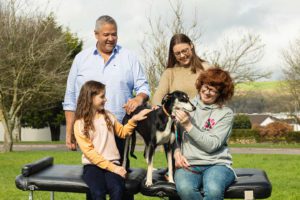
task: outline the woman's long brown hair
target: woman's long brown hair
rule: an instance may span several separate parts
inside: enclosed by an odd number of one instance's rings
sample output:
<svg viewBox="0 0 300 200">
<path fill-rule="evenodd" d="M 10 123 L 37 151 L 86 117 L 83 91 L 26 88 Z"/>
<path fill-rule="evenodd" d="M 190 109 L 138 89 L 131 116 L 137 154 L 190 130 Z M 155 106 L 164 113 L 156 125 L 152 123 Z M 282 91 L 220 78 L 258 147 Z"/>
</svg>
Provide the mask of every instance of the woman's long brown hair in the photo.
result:
<svg viewBox="0 0 300 200">
<path fill-rule="evenodd" d="M 105 91 L 105 85 L 99 82 L 95 81 L 87 81 L 82 87 L 78 98 L 77 107 L 75 113 L 75 120 L 81 120 L 81 118 L 84 122 L 84 135 L 88 137 L 89 138 L 90 137 L 89 132 L 90 130 L 95 131 L 95 128 L 93 123 L 94 119 L 96 113 L 93 107 L 93 97 Z M 104 110 L 100 113 L 104 115 L 104 116 L 108 130 L 112 130 L 112 122 L 108 115 L 108 113 Z"/>
<path fill-rule="evenodd" d="M 197 69 L 199 69 L 203 70 L 204 68 L 202 64 L 202 62 L 204 62 L 206 61 L 202 59 L 196 54 L 195 47 L 189 37 L 184 34 L 174 34 L 170 41 L 168 58 L 167 67 L 165 68 L 173 68 L 178 61 L 177 61 L 173 51 L 173 47 L 177 44 L 180 44 L 185 43 L 191 45 L 193 45 L 192 52 L 192 58 L 190 66 L 191 66 L 191 71 L 194 73 L 196 73 Z"/>
</svg>

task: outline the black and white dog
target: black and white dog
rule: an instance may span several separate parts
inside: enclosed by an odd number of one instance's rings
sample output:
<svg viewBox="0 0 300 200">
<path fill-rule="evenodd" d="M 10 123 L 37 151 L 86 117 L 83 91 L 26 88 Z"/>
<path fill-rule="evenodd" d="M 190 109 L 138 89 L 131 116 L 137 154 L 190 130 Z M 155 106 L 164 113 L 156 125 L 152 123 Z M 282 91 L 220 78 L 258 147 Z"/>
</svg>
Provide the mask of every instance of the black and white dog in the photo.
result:
<svg viewBox="0 0 300 200">
<path fill-rule="evenodd" d="M 155 152 L 156 146 L 164 144 L 168 144 L 168 150 L 167 154 L 168 160 L 168 166 L 169 182 L 174 183 L 173 174 L 172 156 L 172 152 L 171 145 L 175 142 L 174 125 L 173 114 L 176 109 L 180 109 L 185 111 L 190 112 L 196 109 L 194 105 L 190 102 L 189 98 L 186 93 L 179 91 L 175 91 L 168 94 L 163 98 L 161 107 L 152 111 L 148 114 L 146 119 L 141 121 L 137 123 L 136 131 L 143 137 L 145 143 L 145 147 L 144 156 L 148 165 L 146 182 L 146 186 L 152 186 L 153 157 Z M 123 123 L 125 124 L 133 115 L 146 108 L 146 106 L 139 106 L 132 114 L 124 116 Z M 124 160 L 125 162 L 127 157 L 129 146 L 128 138 L 125 147 Z"/>
</svg>

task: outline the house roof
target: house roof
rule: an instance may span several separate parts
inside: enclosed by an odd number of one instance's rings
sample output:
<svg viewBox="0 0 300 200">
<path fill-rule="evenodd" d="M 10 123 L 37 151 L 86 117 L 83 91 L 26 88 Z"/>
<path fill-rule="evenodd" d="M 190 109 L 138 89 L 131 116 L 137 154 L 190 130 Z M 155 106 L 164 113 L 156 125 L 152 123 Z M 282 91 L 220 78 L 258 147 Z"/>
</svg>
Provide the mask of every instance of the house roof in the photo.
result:
<svg viewBox="0 0 300 200">
<path fill-rule="evenodd" d="M 256 124 L 259 125 L 263 122 L 268 118 L 272 119 L 274 121 L 278 121 L 280 120 L 276 118 L 269 115 L 248 115 L 248 116 L 250 120 L 252 125 Z"/>
<path fill-rule="evenodd" d="M 261 125 L 265 120 L 269 118 L 275 122 L 275 121 L 279 121 L 284 122 L 291 125 L 294 124 L 298 124 L 296 120 L 292 118 L 286 119 L 279 119 L 275 117 L 268 115 L 260 114 L 262 115 L 258 114 L 249 114 L 246 116 L 248 116 L 250 120 L 252 125 L 256 124 L 257 125 Z"/>
<path fill-rule="evenodd" d="M 263 121 L 269 117 L 269 115 L 248 115 L 248 116 L 250 120 L 252 125 L 256 124 L 260 125 Z"/>
<path fill-rule="evenodd" d="M 287 123 L 290 124 L 297 124 L 297 121 L 295 119 L 289 118 L 291 119 L 283 119 L 282 121 Z"/>
</svg>

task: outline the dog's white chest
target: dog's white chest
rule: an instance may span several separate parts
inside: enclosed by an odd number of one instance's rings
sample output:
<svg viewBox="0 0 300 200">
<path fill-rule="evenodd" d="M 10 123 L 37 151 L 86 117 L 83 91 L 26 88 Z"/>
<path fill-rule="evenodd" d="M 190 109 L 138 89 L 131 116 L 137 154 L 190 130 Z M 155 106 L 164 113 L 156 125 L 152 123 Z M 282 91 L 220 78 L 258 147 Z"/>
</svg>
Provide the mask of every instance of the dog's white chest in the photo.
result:
<svg viewBox="0 0 300 200">
<path fill-rule="evenodd" d="M 171 135 L 171 129 L 172 121 L 170 117 L 169 116 L 168 121 L 166 127 L 164 131 L 158 131 L 156 132 L 156 136 L 157 142 L 155 142 L 159 145 L 166 143 L 168 143 L 170 139 Z"/>
</svg>

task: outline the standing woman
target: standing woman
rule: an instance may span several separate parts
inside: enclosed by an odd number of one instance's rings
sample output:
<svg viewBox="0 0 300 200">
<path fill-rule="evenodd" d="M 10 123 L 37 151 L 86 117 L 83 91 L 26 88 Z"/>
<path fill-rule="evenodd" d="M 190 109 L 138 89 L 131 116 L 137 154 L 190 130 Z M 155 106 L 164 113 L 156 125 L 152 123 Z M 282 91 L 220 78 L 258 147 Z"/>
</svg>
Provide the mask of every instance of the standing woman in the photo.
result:
<svg viewBox="0 0 300 200">
<path fill-rule="evenodd" d="M 224 105 L 233 96 L 234 90 L 234 85 L 229 73 L 219 68 L 211 68 L 201 73 L 196 83 L 196 87 L 198 94 L 192 102 L 197 107 L 194 112 L 189 114 L 180 110 L 176 110 L 175 115 L 177 120 L 185 130 L 183 134 L 181 147 L 176 149 L 174 154 L 176 170 L 175 177 L 176 188 L 179 195 L 182 200 L 220 200 L 224 199 L 224 192 L 233 182 L 236 176 L 232 168 L 232 157 L 229 151 L 227 143 L 231 133 L 234 116 L 232 110 Z M 204 195 L 200 193 L 202 187 Z"/>
<path fill-rule="evenodd" d="M 152 100 L 152 105 L 161 105 L 162 100 L 165 95 L 176 90 L 179 90 L 187 93 L 190 98 L 194 97 L 198 93 L 194 86 L 199 73 L 209 67 L 208 63 L 203 60 L 196 54 L 195 47 L 189 37 L 184 34 L 175 34 L 171 39 L 169 48 L 169 52 L 167 66 L 160 79 L 158 87 L 156 90 Z"/>
</svg>

